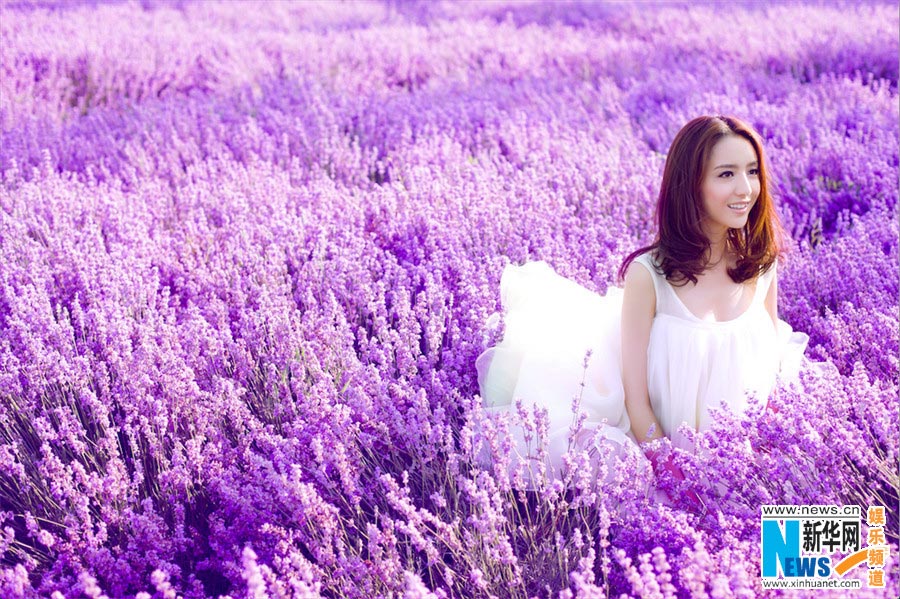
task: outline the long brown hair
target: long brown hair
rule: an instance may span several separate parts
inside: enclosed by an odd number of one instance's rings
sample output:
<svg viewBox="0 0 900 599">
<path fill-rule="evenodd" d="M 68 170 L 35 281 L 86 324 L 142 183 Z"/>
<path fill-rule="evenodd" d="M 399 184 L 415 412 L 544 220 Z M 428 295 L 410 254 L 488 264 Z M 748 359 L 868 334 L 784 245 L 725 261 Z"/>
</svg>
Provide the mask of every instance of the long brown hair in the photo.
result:
<svg viewBox="0 0 900 599">
<path fill-rule="evenodd" d="M 685 125 L 678 133 L 673 141 L 667 156 L 656 208 L 657 235 L 653 244 L 639 249 L 627 256 L 618 272 L 619 280 L 623 279 L 629 265 L 639 254 L 654 250 L 657 262 L 667 278 L 682 285 L 690 281 L 696 284 L 698 275 L 706 269 L 710 242 L 701 229 L 702 208 L 701 187 L 706 168 L 714 145 L 724 136 L 735 135 L 745 138 L 751 143 L 757 155 L 760 186 L 759 196 L 749 215 L 746 225 L 740 229 L 728 229 L 727 242 L 739 256 L 735 267 L 726 270 L 734 282 L 741 283 L 767 271 L 781 251 L 784 235 L 768 185 L 767 165 L 760 136 L 746 123 L 735 117 L 717 115 L 697 117 Z"/>
</svg>

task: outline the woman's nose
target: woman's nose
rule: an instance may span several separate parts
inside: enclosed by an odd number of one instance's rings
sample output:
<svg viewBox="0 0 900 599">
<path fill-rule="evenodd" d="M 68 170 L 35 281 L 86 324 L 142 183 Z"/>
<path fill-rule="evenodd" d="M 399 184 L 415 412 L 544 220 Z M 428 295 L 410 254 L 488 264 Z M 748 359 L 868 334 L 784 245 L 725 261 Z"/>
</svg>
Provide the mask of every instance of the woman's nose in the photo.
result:
<svg viewBox="0 0 900 599">
<path fill-rule="evenodd" d="M 735 191 L 737 195 L 744 196 L 749 195 L 752 190 L 752 186 L 750 181 L 747 175 L 741 174 L 736 177 L 736 187 Z"/>
</svg>

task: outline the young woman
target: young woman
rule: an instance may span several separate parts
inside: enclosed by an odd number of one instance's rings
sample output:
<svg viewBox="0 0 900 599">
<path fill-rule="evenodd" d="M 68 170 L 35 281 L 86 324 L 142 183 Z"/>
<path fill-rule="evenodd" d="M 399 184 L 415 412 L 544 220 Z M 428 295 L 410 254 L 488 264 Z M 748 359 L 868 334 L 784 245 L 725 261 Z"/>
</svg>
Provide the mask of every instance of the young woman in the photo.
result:
<svg viewBox="0 0 900 599">
<path fill-rule="evenodd" d="M 766 162 L 760 137 L 751 127 L 733 116 L 702 116 L 687 123 L 675 138 L 668 153 L 656 209 L 658 232 L 654 243 L 627 256 L 618 273 L 625 285 L 600 296 L 558 275 L 544 261 L 507 266 L 501 278 L 501 299 L 505 312 L 504 341 L 480 354 L 476 364 L 482 397 L 489 412 L 514 409 L 515 401 L 546 408 L 549 421 L 548 455 L 551 477 L 562 473 L 562 456 L 574 441 L 576 445 L 600 428 L 604 437 L 629 448 L 667 435 L 676 447 L 691 450 L 689 441 L 678 430 L 682 423 L 700 431 L 709 425 L 712 408 L 727 406 L 733 411 L 745 410 L 749 393 L 765 400 L 774 388 L 779 375 L 795 381 L 808 337 L 778 318 L 776 264 L 781 248 L 781 229 L 767 183 Z M 581 439 L 569 439 L 573 418 L 573 397 L 586 416 Z M 518 453 L 524 457 L 527 449 L 521 433 L 516 437 Z M 671 464 L 659 464 L 652 450 L 647 450 L 654 467 L 672 469 Z"/>
</svg>

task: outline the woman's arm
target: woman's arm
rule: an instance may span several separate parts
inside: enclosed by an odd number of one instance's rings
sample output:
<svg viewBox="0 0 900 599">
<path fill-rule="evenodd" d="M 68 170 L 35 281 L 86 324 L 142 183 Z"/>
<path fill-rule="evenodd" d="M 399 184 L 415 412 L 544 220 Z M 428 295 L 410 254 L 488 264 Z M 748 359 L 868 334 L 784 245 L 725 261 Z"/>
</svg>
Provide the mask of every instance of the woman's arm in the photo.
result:
<svg viewBox="0 0 900 599">
<path fill-rule="evenodd" d="M 647 442 L 665 436 L 650 403 L 647 379 L 647 353 L 653 319 L 655 315 L 656 296 L 652 276 L 644 266 L 631 263 L 626 274 L 622 314 L 622 336 L 623 382 L 625 394 L 625 406 L 629 416 L 632 433 L 640 444 L 651 464 L 655 475 L 664 479 L 670 477 L 676 480 L 684 480 L 684 474 L 674 462 L 672 453 L 661 454 Z M 687 490 L 684 494 L 695 511 L 706 513 L 706 509 L 703 503 L 693 491 Z M 678 503 L 679 499 L 669 494 L 675 492 L 670 490 L 665 492 L 673 502 Z"/>
<path fill-rule="evenodd" d="M 654 317 L 656 300 L 652 276 L 643 265 L 632 262 L 626 271 L 621 323 L 623 371 L 622 376 L 625 398 L 625 406 L 630 420 L 632 433 L 640 444 L 663 436 L 661 427 L 651 407 L 649 396 L 647 378 L 647 353 L 652 322 Z M 647 435 L 652 426 L 652 434 Z"/>
</svg>

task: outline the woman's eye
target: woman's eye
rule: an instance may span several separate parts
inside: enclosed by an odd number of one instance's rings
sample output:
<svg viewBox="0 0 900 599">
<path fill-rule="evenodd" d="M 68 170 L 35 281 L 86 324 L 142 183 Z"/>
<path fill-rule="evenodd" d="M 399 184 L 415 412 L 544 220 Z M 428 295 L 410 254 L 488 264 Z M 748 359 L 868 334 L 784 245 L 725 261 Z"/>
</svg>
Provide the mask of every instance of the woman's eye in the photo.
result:
<svg viewBox="0 0 900 599">
<path fill-rule="evenodd" d="M 733 175 L 733 171 L 723 171 L 719 176 L 723 178 L 725 178 L 729 177 Z M 759 169 L 754 168 L 749 170 L 749 174 L 754 176 L 759 174 Z"/>
</svg>

